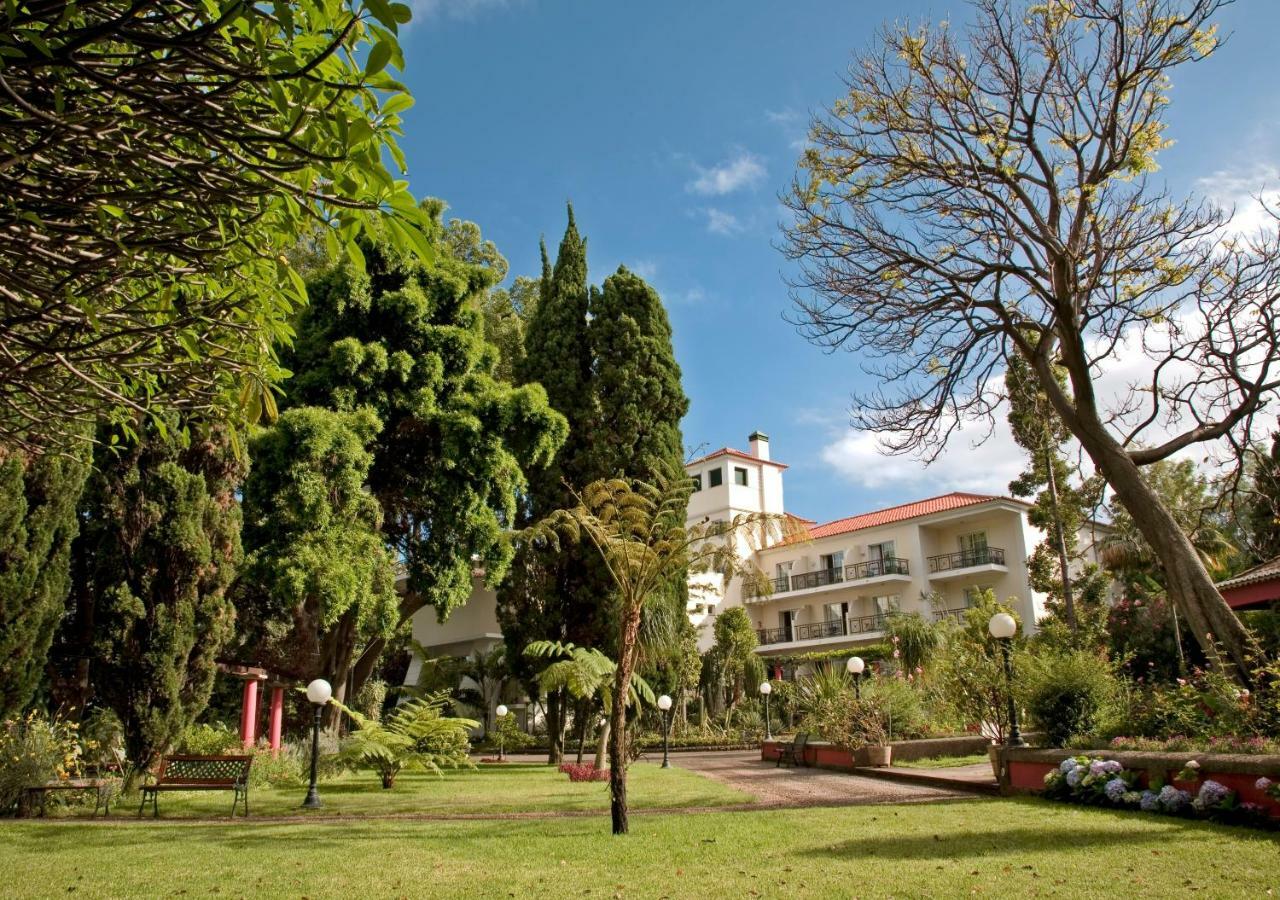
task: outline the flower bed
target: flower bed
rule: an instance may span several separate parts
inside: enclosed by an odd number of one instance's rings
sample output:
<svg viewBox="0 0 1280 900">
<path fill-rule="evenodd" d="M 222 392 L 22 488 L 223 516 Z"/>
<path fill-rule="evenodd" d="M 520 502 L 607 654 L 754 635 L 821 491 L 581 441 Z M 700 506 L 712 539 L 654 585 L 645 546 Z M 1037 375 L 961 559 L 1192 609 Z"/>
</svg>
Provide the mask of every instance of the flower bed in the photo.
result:
<svg viewBox="0 0 1280 900">
<path fill-rule="evenodd" d="M 1274 778 L 1280 770 L 1280 757 L 1209 754 L 1197 755 L 1137 752 L 1073 755 L 1070 751 L 1003 749 L 1007 775 L 1003 787 L 1009 792 L 1042 793 L 1048 797 L 1086 804 L 1258 824 L 1280 825 L 1280 787 Z"/>
</svg>

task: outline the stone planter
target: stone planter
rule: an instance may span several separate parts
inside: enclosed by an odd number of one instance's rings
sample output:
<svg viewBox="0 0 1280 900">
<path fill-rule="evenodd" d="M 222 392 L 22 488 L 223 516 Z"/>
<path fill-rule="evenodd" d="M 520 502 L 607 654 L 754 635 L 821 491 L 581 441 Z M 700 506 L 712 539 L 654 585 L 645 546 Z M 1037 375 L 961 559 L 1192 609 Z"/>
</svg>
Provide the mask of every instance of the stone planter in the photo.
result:
<svg viewBox="0 0 1280 900">
<path fill-rule="evenodd" d="M 988 750 L 988 754 L 994 777 L 999 781 L 1001 777 L 1001 768 L 1000 757 L 1002 746 L 994 743 L 989 745 Z"/>
<path fill-rule="evenodd" d="M 869 745 L 858 749 L 854 754 L 854 765 L 859 766 L 886 767 L 891 764 L 892 754 L 892 745 L 873 746 Z"/>
</svg>

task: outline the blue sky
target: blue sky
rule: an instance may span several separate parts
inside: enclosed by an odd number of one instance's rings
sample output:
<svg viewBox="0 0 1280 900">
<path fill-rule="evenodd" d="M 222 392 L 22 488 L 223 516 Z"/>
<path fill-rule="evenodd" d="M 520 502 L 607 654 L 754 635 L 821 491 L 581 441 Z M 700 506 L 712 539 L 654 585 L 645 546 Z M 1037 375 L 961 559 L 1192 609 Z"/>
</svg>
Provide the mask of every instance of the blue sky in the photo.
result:
<svg viewBox="0 0 1280 900">
<path fill-rule="evenodd" d="M 586 234 L 593 283 L 625 264 L 651 281 L 667 302 L 691 410 L 683 425 L 688 446 L 745 446 L 747 434 L 758 427 L 771 435 L 774 458 L 789 463 L 785 496 L 789 510 L 822 521 L 953 489 L 1001 491 L 1022 463 L 1004 432 L 975 452 L 972 428 L 929 470 L 910 458 L 880 458 L 873 437 L 849 431 L 848 406 L 863 377 L 849 354 L 829 356 L 804 341 L 781 317 L 789 304 L 784 279 L 788 264 L 776 250 L 781 209 L 777 199 L 792 175 L 810 111 L 827 105 L 841 93 L 840 74 L 885 18 L 969 20 L 964 3 L 901 0 L 896 3 L 748 0 L 684 3 L 569 2 L 565 0 L 415 0 L 416 18 L 403 35 L 407 83 L 418 102 L 406 116 L 405 148 L 414 191 L 446 199 L 453 215 L 475 221 L 510 261 L 513 274 L 536 274 L 538 239 L 544 234 L 553 253 L 564 227 L 564 203 L 572 199 L 580 229 Z M 1273 89 L 1280 2 L 1239 0 L 1219 20 L 1230 41 L 1209 61 L 1176 72 L 1168 136 L 1177 142 L 1161 156 L 1161 176 L 1173 189 L 1238 204 L 1242 217 L 1257 213 L 1250 194 L 1280 188 L 1280 95 Z"/>
</svg>

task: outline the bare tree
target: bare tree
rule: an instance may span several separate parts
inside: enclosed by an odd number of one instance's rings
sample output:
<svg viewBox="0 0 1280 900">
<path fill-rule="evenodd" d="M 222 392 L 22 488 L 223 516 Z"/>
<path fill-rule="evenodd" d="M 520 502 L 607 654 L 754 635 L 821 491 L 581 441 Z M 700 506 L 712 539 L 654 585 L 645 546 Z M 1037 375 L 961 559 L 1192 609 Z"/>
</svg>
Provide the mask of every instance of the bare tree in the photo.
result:
<svg viewBox="0 0 1280 900">
<path fill-rule="evenodd" d="M 1248 238 L 1230 237 L 1228 210 L 1171 196 L 1148 179 L 1165 140 L 1163 119 L 1172 68 L 1207 57 L 1218 44 L 1210 18 L 1231 0 L 1050 0 L 1028 7 L 1000 0 L 976 0 L 976 22 L 960 37 L 947 27 L 886 26 L 873 48 L 855 58 L 847 79 L 848 93 L 811 124 L 811 143 L 786 201 L 794 213 L 785 250 L 802 265 L 793 285 L 801 329 L 817 344 L 856 351 L 879 384 L 854 410 L 854 425 L 880 432 L 890 452 L 917 452 L 930 462 L 964 421 L 992 422 L 1000 402 L 998 380 L 1014 355 L 1026 360 L 1050 403 L 1131 514 L 1165 570 L 1168 589 L 1202 644 L 1220 643 L 1240 677 L 1247 678 L 1247 633 L 1226 605 L 1187 538 L 1142 476 L 1142 467 L 1206 441 L 1240 459 L 1260 411 L 1279 386 L 1280 313 L 1275 304 L 1280 247 L 1274 230 Z M 1150 375 L 1113 402 L 1098 394 L 1097 379 L 1121 354 L 1142 354 Z M 1065 385 L 1052 374 L 1059 364 L 1068 373 Z"/>
</svg>

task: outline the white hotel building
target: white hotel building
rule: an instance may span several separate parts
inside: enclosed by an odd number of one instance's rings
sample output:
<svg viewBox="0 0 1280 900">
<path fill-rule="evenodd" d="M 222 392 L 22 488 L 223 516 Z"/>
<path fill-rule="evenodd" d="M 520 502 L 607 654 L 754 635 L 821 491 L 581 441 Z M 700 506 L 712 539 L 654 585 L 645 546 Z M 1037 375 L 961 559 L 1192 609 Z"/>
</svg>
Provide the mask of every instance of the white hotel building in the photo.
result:
<svg viewBox="0 0 1280 900">
<path fill-rule="evenodd" d="M 759 637 L 758 653 L 765 657 L 852 647 L 883 638 L 884 616 L 891 611 L 916 612 L 930 618 L 961 615 L 978 592 L 991 588 L 1000 600 L 1013 602 L 1028 632 L 1043 613 L 1044 597 L 1030 588 L 1026 561 L 1044 535 L 1027 521 L 1028 504 L 1008 497 L 953 492 L 820 524 L 794 516 L 808 537 L 778 538 L 762 547 L 739 546 L 771 582 L 771 591 L 760 591 L 736 578 L 725 590 L 691 591 L 690 618 L 700 629 L 700 648 L 710 647 L 712 616 L 734 606 L 745 606 Z M 695 486 L 688 508 L 688 522 L 730 520 L 736 515 L 753 513 L 786 514 L 783 485 L 785 465 L 770 458 L 768 437 L 758 432 L 751 435 L 747 452 L 725 447 L 686 464 Z M 494 594 L 477 577 L 472 598 L 445 623 L 438 623 L 433 609 L 423 609 L 413 620 L 413 636 L 434 655 L 465 655 L 501 641 Z M 1080 535 L 1086 558 L 1094 562 L 1095 523 Z M 417 659 L 408 672 L 409 682 L 417 682 Z"/>
</svg>

